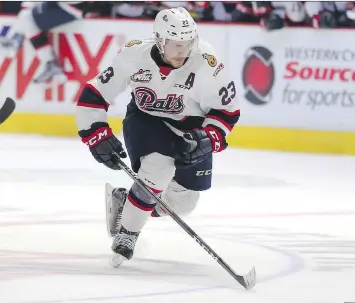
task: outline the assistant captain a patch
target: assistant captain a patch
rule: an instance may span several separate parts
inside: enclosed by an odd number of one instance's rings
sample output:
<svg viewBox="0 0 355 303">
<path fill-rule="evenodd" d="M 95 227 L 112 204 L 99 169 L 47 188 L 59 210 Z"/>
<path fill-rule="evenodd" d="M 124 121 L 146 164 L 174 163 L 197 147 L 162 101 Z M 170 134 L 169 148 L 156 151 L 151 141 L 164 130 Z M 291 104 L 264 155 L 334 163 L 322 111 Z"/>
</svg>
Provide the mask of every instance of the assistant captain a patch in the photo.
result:
<svg viewBox="0 0 355 303">
<path fill-rule="evenodd" d="M 152 72 L 151 74 L 150 70 L 145 70 L 141 69 L 136 73 L 134 74 L 130 77 L 131 81 L 135 82 L 139 82 L 146 83 L 150 82 L 152 78 Z"/>
</svg>

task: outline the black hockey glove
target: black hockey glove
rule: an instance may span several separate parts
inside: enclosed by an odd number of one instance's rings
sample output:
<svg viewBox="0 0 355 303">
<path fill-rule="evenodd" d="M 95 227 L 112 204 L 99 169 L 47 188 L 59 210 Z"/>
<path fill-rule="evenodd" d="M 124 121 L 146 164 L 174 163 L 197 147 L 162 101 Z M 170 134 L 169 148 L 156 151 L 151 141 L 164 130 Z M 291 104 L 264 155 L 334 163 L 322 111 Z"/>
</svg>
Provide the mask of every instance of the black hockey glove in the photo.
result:
<svg viewBox="0 0 355 303">
<path fill-rule="evenodd" d="M 180 154 L 178 158 L 175 162 L 176 167 L 181 168 L 187 168 L 192 166 L 203 161 L 207 156 L 213 152 L 218 152 L 223 150 L 228 146 L 223 135 L 217 130 L 211 127 L 205 127 L 205 128 L 192 131 L 184 134 L 183 138 L 186 143 L 184 150 Z"/>
<path fill-rule="evenodd" d="M 120 158 L 126 158 L 127 156 L 122 146 L 122 144 L 112 133 L 112 131 L 108 124 L 104 122 L 94 122 L 89 130 L 82 130 L 77 134 L 82 138 L 82 142 L 89 146 L 90 151 L 95 159 L 100 163 L 102 163 L 109 168 L 116 170 L 122 169 L 113 161 L 112 157 L 113 153 L 117 153 Z"/>
</svg>

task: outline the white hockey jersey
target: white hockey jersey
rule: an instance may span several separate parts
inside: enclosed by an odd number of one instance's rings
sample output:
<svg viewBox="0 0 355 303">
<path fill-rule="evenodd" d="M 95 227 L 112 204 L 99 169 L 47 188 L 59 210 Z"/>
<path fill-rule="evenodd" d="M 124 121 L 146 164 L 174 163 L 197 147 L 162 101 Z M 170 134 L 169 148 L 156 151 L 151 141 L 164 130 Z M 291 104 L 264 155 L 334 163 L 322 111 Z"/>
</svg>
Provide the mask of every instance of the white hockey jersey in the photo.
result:
<svg viewBox="0 0 355 303">
<path fill-rule="evenodd" d="M 154 51 L 158 52 L 153 39 L 148 38 L 144 40 L 133 40 L 126 44 L 115 57 L 111 65 L 97 76 L 87 83 L 78 102 L 77 124 L 80 130 L 88 130 L 93 122 L 106 122 L 106 112 L 110 103 L 114 99 L 128 87 L 132 87 L 132 100 L 138 109 L 148 114 L 160 117 L 172 128 L 185 130 L 189 128 L 183 125 L 187 118 L 196 117 L 203 118 L 203 123 L 198 126 L 203 127 L 208 125 L 216 127 L 225 136 L 230 132 L 239 117 L 239 108 L 237 104 L 235 81 L 230 77 L 227 64 L 219 59 L 210 45 L 200 40 L 198 50 L 186 62 L 181 68 L 174 69 L 163 66 L 159 66 L 154 58 Z M 191 129 L 197 125 L 190 125 Z"/>
</svg>

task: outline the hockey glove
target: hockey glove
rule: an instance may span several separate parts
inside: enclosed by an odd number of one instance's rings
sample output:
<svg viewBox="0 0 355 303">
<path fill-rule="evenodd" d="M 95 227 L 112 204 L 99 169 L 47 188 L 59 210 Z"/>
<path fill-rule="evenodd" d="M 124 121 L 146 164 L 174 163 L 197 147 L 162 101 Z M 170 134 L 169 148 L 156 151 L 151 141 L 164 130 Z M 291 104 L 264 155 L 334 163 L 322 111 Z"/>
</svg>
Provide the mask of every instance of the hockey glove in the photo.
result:
<svg viewBox="0 0 355 303">
<path fill-rule="evenodd" d="M 112 131 L 108 124 L 104 122 L 94 122 L 89 130 L 82 130 L 77 134 L 82 138 L 82 142 L 89 146 L 90 151 L 95 159 L 100 163 L 102 163 L 109 168 L 115 170 L 119 170 L 121 169 L 112 158 L 113 153 L 117 153 L 120 158 L 126 158 L 127 156 L 122 146 L 122 144 L 112 133 Z"/>
<path fill-rule="evenodd" d="M 176 160 L 175 165 L 178 167 L 189 167 L 201 162 L 210 154 L 213 152 L 218 152 L 223 150 L 228 146 L 223 135 L 217 130 L 211 127 L 207 126 L 206 128 L 194 130 L 185 134 L 184 134 L 183 138 L 187 144 L 185 144 L 185 150 L 181 153 L 179 158 Z"/>
</svg>

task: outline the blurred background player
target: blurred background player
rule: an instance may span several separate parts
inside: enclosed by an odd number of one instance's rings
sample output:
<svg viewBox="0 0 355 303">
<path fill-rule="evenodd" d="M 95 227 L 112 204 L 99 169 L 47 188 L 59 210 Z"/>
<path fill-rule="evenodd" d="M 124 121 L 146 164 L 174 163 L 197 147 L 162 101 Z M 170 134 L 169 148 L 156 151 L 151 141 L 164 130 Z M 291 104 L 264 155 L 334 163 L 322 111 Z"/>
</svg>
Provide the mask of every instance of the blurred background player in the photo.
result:
<svg viewBox="0 0 355 303">
<path fill-rule="evenodd" d="M 0 41 L 0 46 L 6 55 L 13 57 L 22 45 L 24 40 L 28 38 L 36 52 L 36 54 L 41 63 L 42 68 L 33 83 L 44 83 L 54 78 L 58 82 L 64 82 L 66 79 L 62 68 L 58 62 L 56 55 L 49 40 L 48 31 L 58 26 L 81 19 L 83 15 L 82 6 L 82 2 L 49 2 L 23 2 L 21 6 L 21 11 L 18 13 L 16 21 L 12 27 L 3 28 Z"/>
<path fill-rule="evenodd" d="M 225 21 L 240 22 L 255 23 L 259 22 L 262 27 L 268 31 L 281 29 L 287 26 L 302 26 L 307 25 L 316 28 L 330 28 L 355 27 L 354 21 L 349 18 L 346 13 L 351 7 L 351 2 L 333 2 L 327 1 L 323 2 L 317 1 L 314 2 L 308 1 L 245 1 L 236 3 L 230 2 L 226 3 L 222 2 L 212 2 L 214 9 L 213 14 L 216 20 Z"/>
<path fill-rule="evenodd" d="M 304 4 L 307 14 L 310 20 L 310 25 L 315 28 L 329 28 L 350 27 L 354 27 L 355 24 L 353 20 L 348 16 L 347 11 L 351 11 L 353 7 L 353 3 L 345 1 L 343 2 L 338 1 L 334 2 L 328 1 L 320 2 L 322 1 L 306 1 Z"/>
<path fill-rule="evenodd" d="M 112 133 L 107 121 L 108 102 L 124 91 L 129 85 L 132 89 L 132 99 L 128 106 L 123 125 L 124 140 L 131 162 L 132 169 L 137 172 L 139 177 L 155 194 L 159 195 L 178 215 L 191 213 L 199 201 L 199 192 L 210 189 L 212 177 L 212 154 L 223 151 L 227 146 L 226 137 L 232 130 L 240 115 L 236 97 L 236 87 L 227 67 L 216 55 L 212 47 L 199 39 L 195 22 L 185 8 L 163 9 L 156 17 L 153 27 L 154 37 L 142 40 L 132 40 L 116 55 L 111 65 L 86 85 L 79 98 L 76 117 L 80 136 L 96 160 L 112 169 L 121 169 L 113 159 L 114 152 L 122 158 L 127 157 L 122 144 Z M 113 266 L 117 266 L 125 260 L 131 259 L 138 236 L 150 216 L 158 217 L 165 215 L 165 210 L 140 188 L 135 182 L 129 191 L 123 188 L 106 187 L 108 228 L 110 234 L 115 237 L 112 246 L 114 253 Z"/>
</svg>

